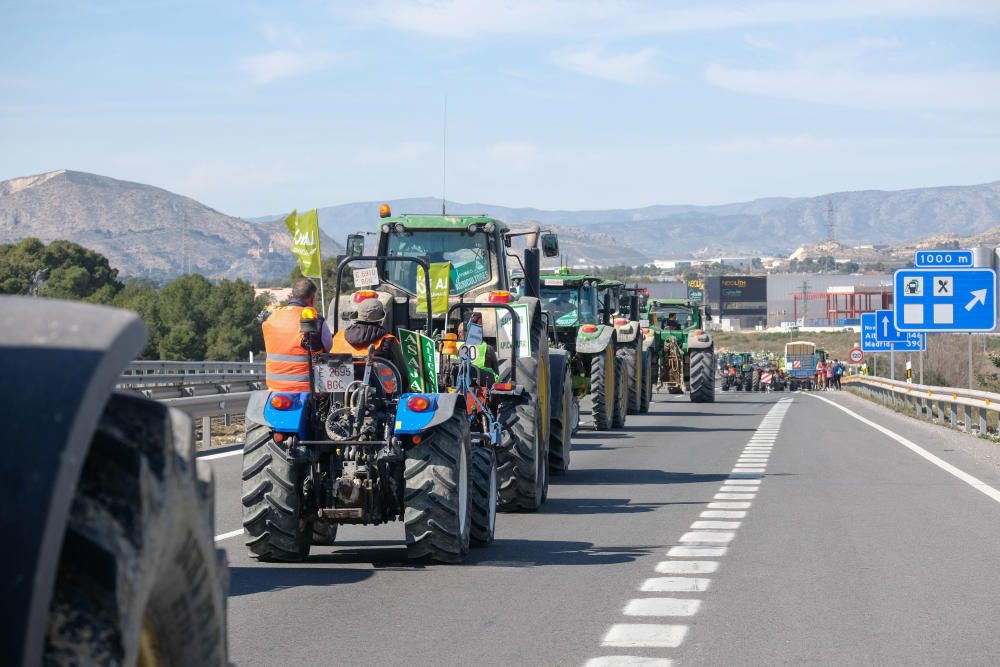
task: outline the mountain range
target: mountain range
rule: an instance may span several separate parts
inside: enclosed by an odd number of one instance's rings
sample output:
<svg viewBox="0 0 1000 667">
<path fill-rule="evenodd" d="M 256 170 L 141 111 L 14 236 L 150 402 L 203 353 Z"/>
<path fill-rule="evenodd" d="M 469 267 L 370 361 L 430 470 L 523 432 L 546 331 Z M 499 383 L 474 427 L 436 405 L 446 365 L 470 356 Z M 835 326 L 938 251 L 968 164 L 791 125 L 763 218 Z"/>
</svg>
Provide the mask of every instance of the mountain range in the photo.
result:
<svg viewBox="0 0 1000 667">
<path fill-rule="evenodd" d="M 82 172 L 59 170 L 48 173 L 0 182 L 0 242 L 14 242 L 26 237 L 36 237 L 46 242 L 58 239 L 70 240 L 102 253 L 122 274 L 160 279 L 188 272 L 199 273 L 214 278 L 241 277 L 257 282 L 288 276 L 296 263 L 290 252 L 291 236 L 281 219 L 259 225 L 223 214 L 192 199 L 150 186 Z M 328 237 L 321 235 L 321 246 L 326 254 L 336 255 L 343 248 Z"/>
<path fill-rule="evenodd" d="M 548 210 L 475 203 L 446 202 L 448 214 L 486 214 L 516 226 L 534 222 L 559 233 L 561 250 L 569 264 L 580 266 L 636 265 L 667 258 L 731 256 L 787 256 L 798 248 L 829 238 L 831 220 L 835 237 L 843 245 L 911 243 L 926 238 L 959 237 L 1000 238 L 1000 181 L 979 185 L 919 188 L 906 190 L 842 192 L 807 198 L 774 197 L 717 206 L 659 205 L 630 209 L 586 210 Z M 295 263 L 289 251 L 291 238 L 282 221 L 284 213 L 239 220 L 191 199 L 159 188 L 77 171 L 58 171 L 0 182 L 0 243 L 32 236 L 45 240 L 68 239 L 104 253 L 123 274 L 163 278 L 191 270 L 213 277 L 241 277 L 260 282 L 287 275 Z M 361 202 L 318 208 L 324 257 L 341 253 L 347 233 L 377 229 L 379 202 Z M 441 199 L 415 198 L 388 201 L 395 213 L 440 213 Z"/>
</svg>

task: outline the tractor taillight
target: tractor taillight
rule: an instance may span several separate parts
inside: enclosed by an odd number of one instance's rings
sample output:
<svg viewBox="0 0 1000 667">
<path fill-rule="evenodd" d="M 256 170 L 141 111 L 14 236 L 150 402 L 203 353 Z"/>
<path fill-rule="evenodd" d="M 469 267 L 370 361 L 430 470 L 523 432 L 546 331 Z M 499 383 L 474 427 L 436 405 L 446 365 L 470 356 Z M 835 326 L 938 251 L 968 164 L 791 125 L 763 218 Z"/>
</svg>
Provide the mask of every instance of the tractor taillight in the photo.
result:
<svg viewBox="0 0 1000 667">
<path fill-rule="evenodd" d="M 422 412 L 427 410 L 430 406 L 430 402 L 426 397 L 419 395 L 411 396 L 407 401 L 407 408 L 416 412 Z"/>
<path fill-rule="evenodd" d="M 501 290 L 491 291 L 488 296 L 488 303 L 509 303 L 511 300 L 511 294 L 509 291 Z"/>
<path fill-rule="evenodd" d="M 274 441 L 279 443 L 284 442 L 285 438 L 286 438 L 285 434 L 281 433 L 275 433 L 273 437 Z"/>
<path fill-rule="evenodd" d="M 288 395 L 276 394 L 270 398 L 270 405 L 277 410 L 288 410 L 292 408 L 293 404 L 293 400 Z"/>
<path fill-rule="evenodd" d="M 377 297 L 377 293 L 372 290 L 358 290 L 353 295 L 353 301 L 356 303 L 360 303 L 368 299 Z"/>
<path fill-rule="evenodd" d="M 585 324 L 581 326 L 581 332 L 589 334 L 596 333 L 598 329 L 596 325 L 590 324 Z"/>
<path fill-rule="evenodd" d="M 514 387 L 513 383 L 505 382 L 493 383 L 493 389 L 496 391 L 512 391 Z"/>
<path fill-rule="evenodd" d="M 628 320 L 625 318 L 615 318 L 614 321 L 615 326 L 624 326 L 628 324 Z"/>
</svg>

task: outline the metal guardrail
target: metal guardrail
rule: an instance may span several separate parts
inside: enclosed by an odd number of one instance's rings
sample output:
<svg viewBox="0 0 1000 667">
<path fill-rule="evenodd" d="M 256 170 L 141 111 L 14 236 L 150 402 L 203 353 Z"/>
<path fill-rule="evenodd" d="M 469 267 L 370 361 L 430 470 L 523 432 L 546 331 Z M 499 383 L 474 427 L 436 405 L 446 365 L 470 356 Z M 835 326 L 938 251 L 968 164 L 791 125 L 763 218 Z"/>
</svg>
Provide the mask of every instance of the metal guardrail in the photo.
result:
<svg viewBox="0 0 1000 667">
<path fill-rule="evenodd" d="M 967 432 L 975 431 L 984 436 L 990 432 L 990 413 L 995 414 L 995 420 L 1000 420 L 1000 394 L 975 390 L 914 384 L 873 376 L 845 376 L 842 381 L 849 387 L 857 390 L 866 398 L 887 404 L 891 407 L 913 412 L 917 418 L 949 425 Z"/>
<path fill-rule="evenodd" d="M 264 388 L 264 363 L 212 361 L 198 362 L 176 361 L 135 361 L 130 364 L 119 378 L 118 388 L 132 390 L 184 412 L 193 418 L 202 420 L 202 449 L 211 448 L 212 417 L 225 416 L 227 425 L 229 417 L 244 413 L 252 392 Z"/>
</svg>

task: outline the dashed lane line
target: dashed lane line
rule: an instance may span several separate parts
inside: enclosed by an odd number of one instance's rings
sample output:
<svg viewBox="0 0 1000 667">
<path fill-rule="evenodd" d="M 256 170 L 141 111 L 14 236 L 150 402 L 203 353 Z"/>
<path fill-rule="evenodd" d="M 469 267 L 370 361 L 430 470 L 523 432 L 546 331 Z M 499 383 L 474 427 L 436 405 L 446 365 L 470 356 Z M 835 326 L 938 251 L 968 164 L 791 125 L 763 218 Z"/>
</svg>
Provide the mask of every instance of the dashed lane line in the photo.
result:
<svg viewBox="0 0 1000 667">
<path fill-rule="evenodd" d="M 805 392 L 806 396 L 823 401 L 846 413 L 857 420 L 875 429 L 896 441 L 931 463 L 956 477 L 995 501 L 1000 502 L 1000 491 L 922 448 L 908 439 L 884 427 L 829 399 Z"/>
<path fill-rule="evenodd" d="M 627 616 L 655 616 L 659 617 L 694 616 L 700 608 L 701 600 L 680 598 L 658 597 L 656 598 L 641 598 L 630 600 L 624 609 L 623 614 Z"/>
<path fill-rule="evenodd" d="M 217 535 L 215 536 L 214 541 L 219 542 L 242 534 L 244 531 L 241 527 L 241 529 L 236 530 Z"/>
<path fill-rule="evenodd" d="M 653 624 L 615 624 L 608 630 L 601 645 L 612 647 L 650 647 L 677 648 L 683 641 L 689 628 L 685 625 Z"/>
</svg>

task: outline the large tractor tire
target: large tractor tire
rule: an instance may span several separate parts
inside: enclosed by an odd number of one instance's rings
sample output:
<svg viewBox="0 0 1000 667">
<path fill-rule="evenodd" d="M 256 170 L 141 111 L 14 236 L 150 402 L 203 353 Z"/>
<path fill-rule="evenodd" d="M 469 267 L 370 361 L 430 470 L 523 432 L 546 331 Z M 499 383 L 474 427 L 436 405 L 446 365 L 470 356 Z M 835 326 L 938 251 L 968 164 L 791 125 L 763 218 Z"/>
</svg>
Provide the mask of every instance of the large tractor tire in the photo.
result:
<svg viewBox="0 0 1000 667">
<path fill-rule="evenodd" d="M 306 558 L 314 541 L 314 520 L 303 508 L 302 486 L 307 464 L 294 461 L 286 443 L 277 443 L 269 426 L 248 421 L 243 452 L 242 489 L 242 516 L 246 549 L 251 556 L 262 561 L 297 562 Z M 317 537 L 322 539 L 322 528 Z"/>
<path fill-rule="evenodd" d="M 551 422 L 549 452 L 549 465 L 551 473 L 557 475 L 565 474 L 569 470 L 571 454 L 574 411 L 571 369 L 568 361 L 562 365 L 562 388 L 560 393 L 559 404 L 553 413 Z"/>
<path fill-rule="evenodd" d="M 210 469 L 197 464 L 194 455 L 193 430 L 189 418 L 144 398 L 114 394 L 102 414 L 74 496 L 57 571 L 45 641 L 43 663 L 47 665 L 227 665 L 226 604 L 228 581 L 224 552 L 214 547 L 214 492 Z"/>
<path fill-rule="evenodd" d="M 446 563 L 461 563 L 470 548 L 472 509 L 470 488 L 472 451 L 469 427 L 464 405 L 458 403 L 452 416 L 423 435 L 421 442 L 407 449 L 404 473 L 404 522 L 408 557 Z"/>
<path fill-rule="evenodd" d="M 642 360 L 643 381 L 642 383 L 640 403 L 640 413 L 645 414 L 649 412 L 653 388 L 652 367 L 652 354 L 650 350 L 643 351 Z"/>
<path fill-rule="evenodd" d="M 626 421 L 626 416 L 628 413 L 629 385 L 630 386 L 629 360 L 625 354 L 617 354 L 615 359 L 616 365 L 616 375 L 618 379 L 618 384 L 616 394 L 616 399 L 613 411 L 612 428 L 624 428 Z"/>
<path fill-rule="evenodd" d="M 714 402 L 715 398 L 714 386 L 715 382 L 715 356 L 712 348 L 690 350 L 690 402 L 701 403 Z"/>
<path fill-rule="evenodd" d="M 498 496 L 498 481 L 496 456 L 491 448 L 480 446 L 472 447 L 471 470 L 471 485 L 470 489 L 471 511 L 470 545 L 474 547 L 488 546 L 494 541 Z"/>
<path fill-rule="evenodd" d="M 612 418 L 615 410 L 618 381 L 616 373 L 617 363 L 613 345 L 609 345 L 603 352 L 592 356 L 590 370 L 590 391 L 592 399 L 592 413 L 594 421 L 594 429 L 598 431 L 606 431 L 612 427 Z"/>
<path fill-rule="evenodd" d="M 642 385 L 645 379 L 643 374 L 641 348 L 637 350 L 635 346 L 633 346 L 620 352 L 625 361 L 629 374 L 629 381 L 627 389 L 627 414 L 633 415 L 641 413 L 641 407 Z M 641 347 L 641 340 L 639 344 Z"/>
<path fill-rule="evenodd" d="M 752 374 L 751 385 L 751 389 L 753 392 L 757 392 L 761 391 L 761 373 L 759 369 L 754 369 Z"/>
<path fill-rule="evenodd" d="M 518 357 L 516 379 L 518 384 L 524 387 L 524 394 L 519 398 L 505 402 L 499 410 L 502 427 L 501 451 L 497 451 L 499 483 L 499 508 L 503 511 L 536 511 L 544 501 L 548 493 L 550 403 L 548 341 L 539 308 L 532 321 L 530 330 L 532 357 Z M 505 375 L 505 368 L 510 362 L 505 362 L 501 367 L 501 375 Z"/>
</svg>

